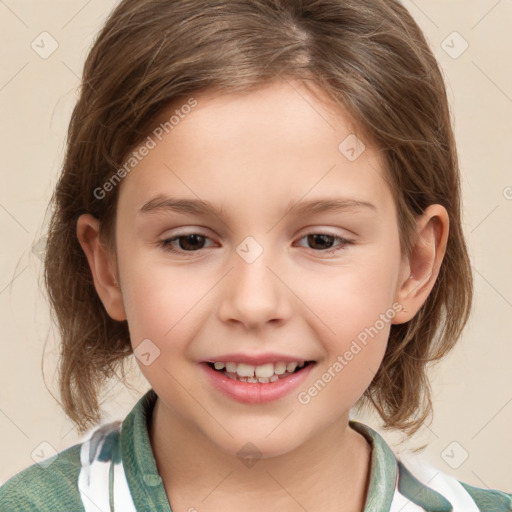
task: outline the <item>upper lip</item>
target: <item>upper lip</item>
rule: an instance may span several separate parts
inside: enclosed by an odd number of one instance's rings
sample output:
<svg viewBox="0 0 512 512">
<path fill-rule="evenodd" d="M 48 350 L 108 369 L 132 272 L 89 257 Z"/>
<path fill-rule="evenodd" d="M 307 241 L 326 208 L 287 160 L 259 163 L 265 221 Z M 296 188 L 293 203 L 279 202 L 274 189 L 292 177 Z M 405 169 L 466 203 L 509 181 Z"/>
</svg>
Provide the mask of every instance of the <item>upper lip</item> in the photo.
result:
<svg viewBox="0 0 512 512">
<path fill-rule="evenodd" d="M 250 364 L 256 366 L 269 363 L 286 362 L 296 362 L 300 363 L 308 361 L 312 361 L 313 360 L 301 357 L 275 353 L 249 354 L 237 353 L 235 354 L 226 354 L 210 358 L 204 361 L 212 363 L 217 362 L 230 362 Z"/>
</svg>

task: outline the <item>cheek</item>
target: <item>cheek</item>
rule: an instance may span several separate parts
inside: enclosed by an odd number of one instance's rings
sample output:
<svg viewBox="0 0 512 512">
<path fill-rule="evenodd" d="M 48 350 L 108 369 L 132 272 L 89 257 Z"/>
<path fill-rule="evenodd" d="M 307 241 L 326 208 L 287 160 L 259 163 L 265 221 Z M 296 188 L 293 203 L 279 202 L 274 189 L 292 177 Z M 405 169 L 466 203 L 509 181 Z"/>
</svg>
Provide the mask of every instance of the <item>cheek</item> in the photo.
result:
<svg viewBox="0 0 512 512">
<path fill-rule="evenodd" d="M 123 292 L 128 322 L 132 333 L 132 329 L 137 336 L 150 337 L 163 340 L 174 334 L 185 322 L 181 321 L 192 311 L 201 298 L 200 290 L 191 285 L 190 281 L 178 273 L 167 275 L 154 268 L 141 272 L 133 273 Z"/>
<path fill-rule="evenodd" d="M 394 312 L 393 308 L 367 307 L 360 307 L 355 303 L 347 303 L 344 310 L 339 310 L 337 322 L 331 324 L 337 334 L 326 336 L 322 340 L 326 355 L 319 368 L 316 380 L 298 396 L 300 404 L 314 403 L 310 410 L 311 413 L 325 414 L 325 404 L 332 404 L 331 414 L 333 421 L 340 410 L 350 410 L 367 389 L 379 368 L 385 353 Z"/>
<path fill-rule="evenodd" d="M 375 323 L 381 315 L 392 309 L 399 266 L 395 257 L 386 258 L 385 255 L 368 256 L 358 261 L 339 268 L 332 268 L 322 275 L 314 271 L 302 273 L 300 281 L 295 286 L 295 290 L 306 306 L 317 318 L 317 322 L 324 324 L 326 334 L 336 340 L 356 337 L 361 331 Z"/>
<path fill-rule="evenodd" d="M 385 353 L 389 331 L 389 324 L 385 323 L 385 327 L 381 329 L 363 331 L 357 336 L 339 337 L 330 344 L 328 358 L 318 370 L 315 379 L 308 383 L 308 387 L 300 390 L 297 396 L 297 400 L 309 417 L 324 417 L 327 422 L 333 422 L 337 420 L 341 411 L 349 411 L 362 396 L 370 384 L 381 363 Z"/>
<path fill-rule="evenodd" d="M 399 267 L 398 253 L 391 248 L 387 253 L 381 250 L 360 259 L 355 263 L 331 273 L 320 281 L 314 273 L 304 274 L 298 294 L 315 315 L 310 317 L 318 328 L 317 333 L 322 340 L 327 356 L 322 369 L 323 382 L 329 381 L 327 394 L 333 393 L 333 401 L 338 393 L 344 396 L 348 404 L 352 405 L 367 388 L 378 369 L 384 356 L 395 311 L 392 306 Z"/>
<path fill-rule="evenodd" d="M 199 290 L 194 291 L 194 287 L 178 272 L 166 273 L 157 267 L 148 266 L 143 270 L 135 269 L 136 259 L 134 257 L 133 268 L 127 267 L 129 277 L 123 292 L 131 342 L 140 371 L 153 388 L 161 392 L 172 394 L 176 403 L 186 399 L 179 382 L 186 382 L 188 367 L 185 363 L 189 341 L 194 338 L 201 322 L 189 321 L 200 311 L 197 307 Z"/>
<path fill-rule="evenodd" d="M 169 268 L 155 263 L 148 260 L 143 250 L 133 247 L 125 241 L 119 251 L 119 267 L 124 304 L 133 344 L 136 346 L 143 339 L 164 340 L 172 334 L 174 327 L 192 306 L 198 294 L 186 273 L 179 271 L 171 272 Z"/>
</svg>

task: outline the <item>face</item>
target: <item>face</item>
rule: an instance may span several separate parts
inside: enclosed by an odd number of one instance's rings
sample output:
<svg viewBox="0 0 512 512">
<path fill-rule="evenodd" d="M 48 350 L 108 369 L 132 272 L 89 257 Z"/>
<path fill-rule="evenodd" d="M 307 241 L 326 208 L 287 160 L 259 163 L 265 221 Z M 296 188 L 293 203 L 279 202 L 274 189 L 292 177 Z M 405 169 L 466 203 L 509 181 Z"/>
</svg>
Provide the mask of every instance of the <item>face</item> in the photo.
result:
<svg viewBox="0 0 512 512">
<path fill-rule="evenodd" d="M 342 110 L 327 106 L 320 92 L 314 94 L 298 83 L 276 82 L 246 94 L 221 96 L 205 93 L 194 97 L 197 103 L 121 182 L 116 223 L 117 271 L 134 351 L 141 371 L 159 397 L 167 418 L 214 446 L 234 455 L 249 440 L 265 457 L 289 452 L 318 437 L 328 426 L 346 424 L 350 409 L 369 385 L 383 358 L 396 304 L 396 293 L 403 276 L 396 211 L 378 152 L 369 146 L 354 160 L 362 146 L 354 147 L 354 128 Z M 211 369 L 206 362 L 216 362 L 268 363 L 311 361 L 286 381 L 255 383 L 236 382 Z M 183 201 L 205 201 L 214 211 L 202 211 Z M 322 208 L 322 202 L 338 202 L 338 208 Z"/>
</svg>

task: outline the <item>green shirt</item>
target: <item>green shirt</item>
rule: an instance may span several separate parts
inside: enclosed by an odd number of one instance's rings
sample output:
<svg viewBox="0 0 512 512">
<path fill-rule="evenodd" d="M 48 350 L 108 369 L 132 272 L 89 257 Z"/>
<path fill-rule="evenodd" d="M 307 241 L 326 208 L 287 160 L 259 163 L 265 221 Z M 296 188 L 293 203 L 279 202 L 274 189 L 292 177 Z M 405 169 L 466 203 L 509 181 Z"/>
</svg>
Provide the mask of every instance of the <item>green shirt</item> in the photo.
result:
<svg viewBox="0 0 512 512">
<path fill-rule="evenodd" d="M 123 421 L 116 421 L 97 427 L 88 439 L 25 469 L 12 477 L 0 489 L 0 512 L 146 512 L 172 512 L 155 460 L 149 438 L 148 425 L 157 396 L 151 388 L 136 404 Z M 364 512 L 512 512 L 512 495 L 495 490 L 482 489 L 467 485 L 437 470 L 433 473 L 399 460 L 379 434 L 364 424 L 351 420 L 349 426 L 365 436 L 372 448 L 369 487 Z M 201 510 L 201 503 L 191 503 L 191 509 Z"/>
</svg>

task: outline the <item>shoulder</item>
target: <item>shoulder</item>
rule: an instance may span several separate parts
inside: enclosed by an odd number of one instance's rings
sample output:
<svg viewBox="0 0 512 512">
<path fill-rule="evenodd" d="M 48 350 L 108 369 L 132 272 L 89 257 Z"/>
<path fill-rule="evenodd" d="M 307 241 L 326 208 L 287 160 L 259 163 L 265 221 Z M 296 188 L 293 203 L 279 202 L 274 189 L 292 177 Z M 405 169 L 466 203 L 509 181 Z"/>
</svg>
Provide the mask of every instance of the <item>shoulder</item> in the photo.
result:
<svg viewBox="0 0 512 512">
<path fill-rule="evenodd" d="M 33 510 L 40 512 L 52 512 L 56 510 L 83 511 L 82 503 L 80 499 L 77 485 L 78 477 L 81 468 L 80 455 L 81 444 L 77 444 L 53 456 L 26 468 L 13 476 L 0 487 L 0 512 L 13 512 Z"/>
<path fill-rule="evenodd" d="M 505 512 L 512 511 L 512 493 L 506 493 L 498 490 L 478 488 L 467 484 L 463 482 L 459 482 L 470 495 L 481 511 L 490 512 Z"/>
<path fill-rule="evenodd" d="M 63 510 L 71 512 L 85 512 L 84 501 L 102 504 L 107 500 L 108 492 L 105 488 L 109 481 L 108 472 L 111 462 L 120 462 L 118 445 L 120 422 L 116 421 L 98 427 L 83 441 L 19 472 L 0 487 L 0 512 L 19 512 L 24 511 L 53 512 L 57 510 Z M 100 487 L 92 485 L 100 482 Z"/>
<path fill-rule="evenodd" d="M 512 512 L 512 494 L 493 489 L 484 489 L 464 483 L 432 466 L 420 457 L 409 457 L 398 458 L 398 475 L 397 492 L 395 497 L 396 505 L 403 507 L 403 512 L 410 510 L 435 510 L 441 512 Z"/>
</svg>

